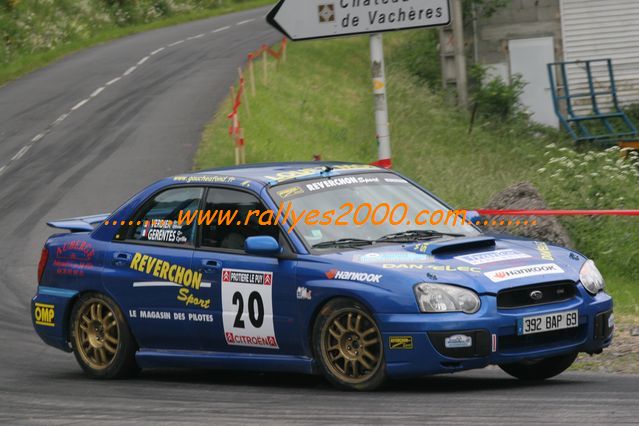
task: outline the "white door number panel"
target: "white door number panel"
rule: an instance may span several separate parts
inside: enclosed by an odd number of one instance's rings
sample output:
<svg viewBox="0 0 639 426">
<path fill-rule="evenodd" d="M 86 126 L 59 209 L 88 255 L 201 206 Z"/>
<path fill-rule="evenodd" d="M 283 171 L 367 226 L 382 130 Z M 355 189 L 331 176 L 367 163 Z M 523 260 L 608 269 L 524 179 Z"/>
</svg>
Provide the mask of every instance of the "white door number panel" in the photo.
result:
<svg viewBox="0 0 639 426">
<path fill-rule="evenodd" d="M 225 338 L 228 345 L 258 347 L 278 349 L 278 346 L 274 331 L 272 296 L 273 272 L 232 269 L 222 269 L 221 291 L 223 314 L 223 322 Z"/>
<path fill-rule="evenodd" d="M 578 327 L 579 323 L 579 315 L 577 310 L 571 311 L 526 317 L 518 319 L 518 335 L 524 335 L 559 330 Z"/>
</svg>

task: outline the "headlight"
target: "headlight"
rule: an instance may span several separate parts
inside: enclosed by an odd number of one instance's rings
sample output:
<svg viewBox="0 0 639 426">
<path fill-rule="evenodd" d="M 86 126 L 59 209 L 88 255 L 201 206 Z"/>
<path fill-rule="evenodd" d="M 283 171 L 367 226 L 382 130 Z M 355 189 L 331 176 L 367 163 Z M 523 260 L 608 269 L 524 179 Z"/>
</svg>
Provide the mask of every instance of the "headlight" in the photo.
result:
<svg viewBox="0 0 639 426">
<path fill-rule="evenodd" d="M 419 307 L 422 312 L 434 313 L 447 312 L 462 312 L 470 314 L 474 313 L 478 311 L 481 303 L 478 295 L 474 291 L 455 286 L 440 284 L 421 283 L 415 286 L 414 289 Z"/>
<path fill-rule="evenodd" d="M 603 291 L 605 287 L 604 279 L 592 260 L 587 260 L 582 267 L 580 273 L 580 280 L 584 287 L 590 294 L 595 295 L 601 291 Z"/>
</svg>

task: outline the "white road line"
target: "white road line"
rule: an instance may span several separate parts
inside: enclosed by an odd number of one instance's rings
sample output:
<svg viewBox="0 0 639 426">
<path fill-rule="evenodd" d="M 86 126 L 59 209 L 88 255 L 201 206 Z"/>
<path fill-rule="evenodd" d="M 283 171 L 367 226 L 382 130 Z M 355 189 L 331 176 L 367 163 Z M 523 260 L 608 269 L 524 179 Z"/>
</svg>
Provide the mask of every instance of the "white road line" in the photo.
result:
<svg viewBox="0 0 639 426">
<path fill-rule="evenodd" d="M 11 161 L 15 161 L 19 159 L 29 150 L 30 146 L 24 146 L 20 151 L 11 158 Z"/>
<path fill-rule="evenodd" d="M 38 135 L 34 136 L 30 141 L 34 143 L 37 142 L 45 136 L 44 133 L 39 133 Z"/>
<path fill-rule="evenodd" d="M 132 66 L 123 73 L 123 76 L 127 76 L 131 74 L 132 72 L 136 70 L 137 66 Z"/>
<path fill-rule="evenodd" d="M 230 26 L 227 26 L 223 27 L 216 29 L 210 32 L 212 33 L 216 33 L 227 30 L 231 27 Z"/>
<path fill-rule="evenodd" d="M 185 40 L 180 40 L 178 41 L 170 44 L 166 47 L 171 47 L 181 44 L 185 42 Z"/>
<path fill-rule="evenodd" d="M 191 40 L 198 39 L 204 37 L 205 34 L 197 34 L 199 35 L 192 36 L 187 38 L 187 40 Z"/>
<path fill-rule="evenodd" d="M 138 61 L 137 65 L 139 66 L 145 63 L 149 58 L 149 56 L 147 56 L 143 58 L 139 61 Z"/>
<path fill-rule="evenodd" d="M 101 87 L 97 89 L 89 96 L 91 97 L 95 97 L 101 93 L 105 88 L 103 87 Z"/>
<path fill-rule="evenodd" d="M 74 111 L 80 108 L 88 102 L 89 102 L 89 99 L 84 99 L 70 109 L 73 111 Z"/>
<path fill-rule="evenodd" d="M 155 50 L 150 53 L 151 56 L 156 55 L 156 54 L 161 52 L 161 51 L 165 50 L 165 47 L 161 47 L 161 48 Z"/>
<path fill-rule="evenodd" d="M 119 81 L 120 79 L 121 81 L 121 77 L 117 77 L 112 80 L 111 80 L 104 85 L 109 86 Z"/>
<path fill-rule="evenodd" d="M 246 24 L 251 22 L 254 21 L 254 18 L 250 18 L 252 19 L 246 19 L 248 20 L 241 21 L 236 24 L 238 26 Z"/>
<path fill-rule="evenodd" d="M 64 114 L 63 114 L 55 120 L 52 124 L 54 126 L 60 123 L 65 120 L 68 116 L 70 114 L 66 113 Z"/>
<path fill-rule="evenodd" d="M 1 167 L 0 168 L 0 174 L 1 176 L 4 172 L 6 168 L 6 165 L 5 165 Z"/>
</svg>

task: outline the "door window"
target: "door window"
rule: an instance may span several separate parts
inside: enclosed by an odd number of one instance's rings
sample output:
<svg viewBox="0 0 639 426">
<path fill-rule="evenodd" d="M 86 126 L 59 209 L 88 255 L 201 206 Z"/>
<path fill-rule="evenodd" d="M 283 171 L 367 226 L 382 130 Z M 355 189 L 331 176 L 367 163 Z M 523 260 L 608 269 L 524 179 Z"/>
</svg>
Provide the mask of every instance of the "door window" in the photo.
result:
<svg viewBox="0 0 639 426">
<path fill-rule="evenodd" d="M 181 224 L 177 221 L 182 217 L 194 215 L 199 208 L 201 199 L 203 195 L 203 188 L 193 188 L 189 187 L 170 189 L 162 192 L 146 203 L 134 217 L 133 223 L 126 231 L 120 233 L 124 239 L 143 242 L 149 242 L 167 244 L 179 246 L 192 246 L 195 240 L 196 230 L 196 221 Z"/>
<path fill-rule="evenodd" d="M 270 236 L 279 239 L 279 225 L 259 225 L 260 214 L 266 210 L 258 198 L 251 194 L 242 191 L 217 188 L 211 188 L 208 192 L 204 210 L 205 214 L 210 214 L 210 223 L 202 223 L 202 241 L 201 245 L 205 247 L 235 250 L 243 250 L 246 238 L 253 236 Z"/>
</svg>

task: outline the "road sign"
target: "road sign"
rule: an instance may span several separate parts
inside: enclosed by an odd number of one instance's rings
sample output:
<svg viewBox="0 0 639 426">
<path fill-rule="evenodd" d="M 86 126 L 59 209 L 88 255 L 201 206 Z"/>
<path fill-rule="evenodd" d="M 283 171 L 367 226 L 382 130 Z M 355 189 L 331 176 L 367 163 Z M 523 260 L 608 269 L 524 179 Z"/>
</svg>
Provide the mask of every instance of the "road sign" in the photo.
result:
<svg viewBox="0 0 639 426">
<path fill-rule="evenodd" d="M 450 10 L 448 0 L 281 0 L 267 16 L 267 21 L 289 38 L 293 40 L 302 40 L 370 33 L 375 33 L 405 29 L 448 25 L 450 21 Z"/>
</svg>

